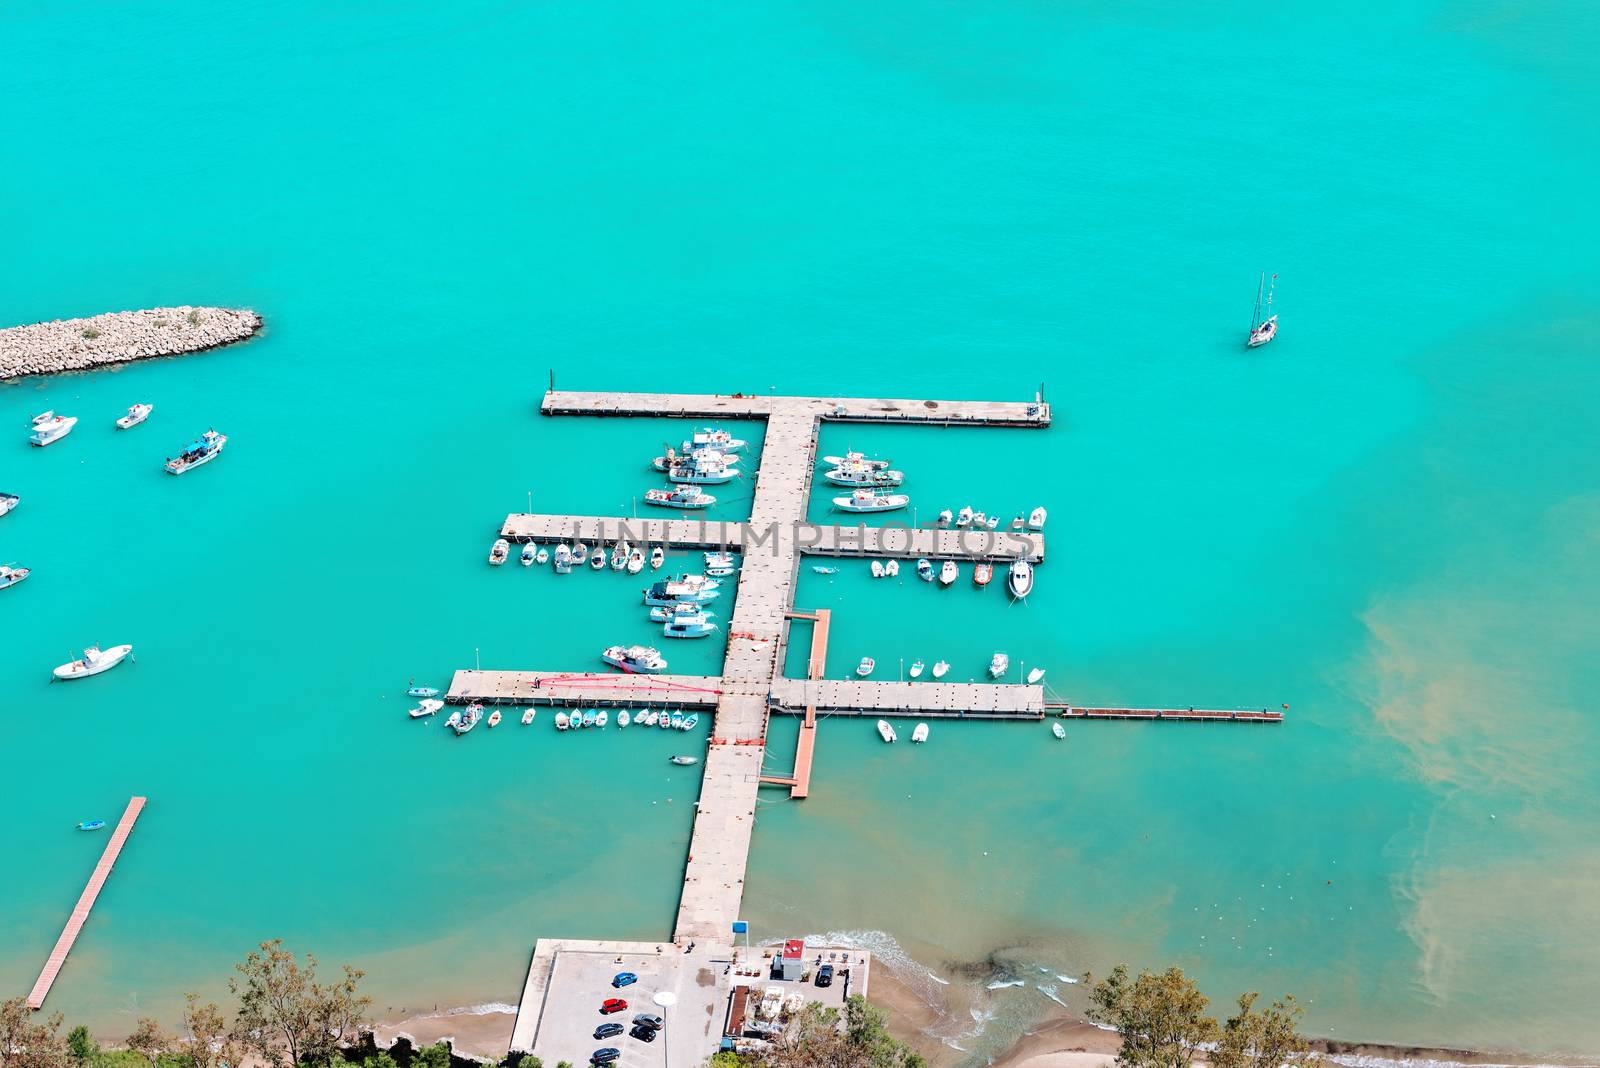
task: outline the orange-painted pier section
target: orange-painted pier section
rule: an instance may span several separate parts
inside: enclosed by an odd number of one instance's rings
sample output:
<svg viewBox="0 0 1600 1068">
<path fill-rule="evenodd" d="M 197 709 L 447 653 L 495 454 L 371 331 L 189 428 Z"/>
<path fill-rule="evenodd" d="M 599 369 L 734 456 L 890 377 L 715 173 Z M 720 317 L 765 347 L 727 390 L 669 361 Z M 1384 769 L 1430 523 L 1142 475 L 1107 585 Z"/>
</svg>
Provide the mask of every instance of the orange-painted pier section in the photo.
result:
<svg viewBox="0 0 1600 1068">
<path fill-rule="evenodd" d="M 762 775 L 761 783 L 765 784 L 790 786 L 790 799 L 807 798 L 813 760 L 817 720 L 815 701 L 808 701 L 797 739 L 793 776 Z M 826 653 L 831 614 L 830 610 L 820 609 L 812 613 L 786 612 L 787 618 L 813 621 L 811 649 L 808 661 L 808 678 L 815 680 L 823 678 L 826 664 Z"/>
<path fill-rule="evenodd" d="M 28 1007 L 36 1010 L 41 1008 L 64 964 L 88 916 L 147 800 L 140 795 L 131 798 L 39 976 L 27 998 Z"/>
</svg>

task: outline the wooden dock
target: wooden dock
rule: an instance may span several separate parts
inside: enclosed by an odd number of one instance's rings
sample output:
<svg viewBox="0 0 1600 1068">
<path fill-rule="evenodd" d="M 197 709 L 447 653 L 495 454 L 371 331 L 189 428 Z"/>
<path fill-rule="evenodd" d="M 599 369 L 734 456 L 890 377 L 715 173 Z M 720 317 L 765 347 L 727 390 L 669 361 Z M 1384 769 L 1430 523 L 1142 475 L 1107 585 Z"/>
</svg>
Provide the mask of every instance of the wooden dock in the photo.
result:
<svg viewBox="0 0 1600 1068">
<path fill-rule="evenodd" d="M 790 787 L 790 799 L 801 799 L 808 796 L 815 745 L 817 721 L 817 706 L 813 703 L 807 703 L 804 709 L 803 718 L 797 737 L 793 772 L 790 776 L 763 775 L 762 784 Z M 790 620 L 800 619 L 813 621 L 813 629 L 807 669 L 809 680 L 821 680 L 825 672 L 828 635 L 831 622 L 831 610 L 820 609 L 811 613 L 791 612 L 785 613 Z"/>
<path fill-rule="evenodd" d="M 41 1008 L 64 964 L 102 888 L 109 877 L 124 845 L 146 803 L 146 797 L 136 796 L 131 798 L 47 960 L 27 998 L 28 1007 L 36 1010 Z"/>
</svg>

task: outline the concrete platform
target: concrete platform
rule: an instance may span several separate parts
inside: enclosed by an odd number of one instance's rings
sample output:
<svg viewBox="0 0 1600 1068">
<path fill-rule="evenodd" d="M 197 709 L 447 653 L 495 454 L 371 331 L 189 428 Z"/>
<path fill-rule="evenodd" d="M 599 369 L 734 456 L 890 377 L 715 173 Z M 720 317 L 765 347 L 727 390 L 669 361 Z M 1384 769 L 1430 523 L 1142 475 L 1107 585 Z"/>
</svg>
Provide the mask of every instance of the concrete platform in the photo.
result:
<svg viewBox="0 0 1600 1068">
<path fill-rule="evenodd" d="M 1050 405 L 1039 399 L 1029 402 L 954 400 L 884 399 L 751 395 L 746 396 L 551 390 L 545 394 L 540 411 L 547 415 L 625 416 L 730 419 L 766 419 L 778 414 L 850 422 L 879 422 L 1043 428 L 1050 424 Z"/>
<path fill-rule="evenodd" d="M 772 703 L 786 711 L 800 712 L 810 705 L 821 715 L 855 715 L 892 718 L 898 716 L 950 718 L 963 717 L 1041 719 L 1046 714 L 1044 687 L 997 683 L 895 682 L 890 681 L 777 679 L 771 686 Z"/>
<path fill-rule="evenodd" d="M 455 672 L 445 700 L 453 705 L 476 701 L 488 704 L 546 705 L 610 707 L 646 707 L 666 704 L 707 708 L 715 705 L 721 693 L 721 680 L 715 677 L 663 674 L 655 675 L 591 672 L 503 671 L 466 669 Z"/>
</svg>

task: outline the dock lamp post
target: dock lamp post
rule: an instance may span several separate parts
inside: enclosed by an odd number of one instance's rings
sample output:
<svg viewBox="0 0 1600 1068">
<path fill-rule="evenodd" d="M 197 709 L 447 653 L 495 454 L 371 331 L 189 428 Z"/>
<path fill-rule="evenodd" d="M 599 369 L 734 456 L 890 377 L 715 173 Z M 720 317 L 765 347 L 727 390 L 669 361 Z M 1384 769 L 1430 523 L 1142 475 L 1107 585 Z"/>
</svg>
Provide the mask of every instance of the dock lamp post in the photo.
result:
<svg viewBox="0 0 1600 1068">
<path fill-rule="evenodd" d="M 676 1004 L 677 996 L 675 992 L 666 990 L 655 992 L 652 998 L 653 1003 L 660 1008 L 663 1021 L 662 1031 L 664 1064 L 666 1068 L 670 1068 L 670 1037 L 667 1033 L 667 1025 L 670 1019 L 668 1010 Z"/>
</svg>

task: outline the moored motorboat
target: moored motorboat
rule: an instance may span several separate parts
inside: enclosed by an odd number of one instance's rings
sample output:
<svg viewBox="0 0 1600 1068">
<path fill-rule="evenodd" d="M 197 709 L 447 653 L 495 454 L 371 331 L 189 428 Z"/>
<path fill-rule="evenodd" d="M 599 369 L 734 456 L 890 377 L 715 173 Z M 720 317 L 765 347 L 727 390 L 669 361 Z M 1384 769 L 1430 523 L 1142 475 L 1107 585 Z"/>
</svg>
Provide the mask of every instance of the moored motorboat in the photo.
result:
<svg viewBox="0 0 1600 1068">
<path fill-rule="evenodd" d="M 870 572 L 873 578 L 882 578 L 886 574 L 883 562 L 878 560 L 872 560 L 870 566 Z"/>
<path fill-rule="evenodd" d="M 412 685 L 406 690 L 406 695 L 410 697 L 423 698 L 431 698 L 439 696 L 440 692 L 437 688 L 424 686 L 418 686 Z"/>
<path fill-rule="evenodd" d="M 650 466 L 657 472 L 666 472 L 674 468 L 690 468 L 700 466 L 719 466 L 731 468 L 740 463 L 740 457 L 726 451 L 709 448 L 699 448 L 681 452 L 668 448 L 665 454 L 654 458 Z"/>
<path fill-rule="evenodd" d="M 991 531 L 997 529 L 1001 521 L 999 515 L 990 515 L 985 522 L 986 528 Z"/>
<path fill-rule="evenodd" d="M 503 538 L 499 538 L 492 544 L 488 559 L 489 565 L 498 566 L 504 564 L 509 554 L 509 542 Z"/>
<path fill-rule="evenodd" d="M 695 730 L 700 718 L 698 713 L 691 713 L 683 719 L 679 729 L 686 732 Z"/>
<path fill-rule="evenodd" d="M 911 738 L 913 743 L 923 743 L 927 741 L 929 734 L 929 727 L 927 723 L 923 722 L 917 724 L 913 731 Z"/>
<path fill-rule="evenodd" d="M 537 550 L 534 544 L 530 542 L 523 545 L 520 555 L 520 561 L 523 567 L 527 567 L 531 566 L 535 563 Z"/>
<path fill-rule="evenodd" d="M 615 571 L 621 571 L 627 566 L 630 550 L 627 541 L 619 541 L 613 547 L 610 557 L 610 568 Z"/>
<path fill-rule="evenodd" d="M 670 762 L 675 765 L 684 766 L 692 766 L 699 762 L 697 757 L 686 755 L 677 755 L 670 757 Z"/>
<path fill-rule="evenodd" d="M 579 541 L 573 545 L 571 556 L 571 560 L 574 567 L 578 567 L 582 566 L 588 562 L 589 554 L 589 549 L 586 543 Z"/>
<path fill-rule="evenodd" d="M 856 670 L 856 674 L 860 677 L 866 677 L 870 675 L 875 668 L 875 661 L 870 657 L 863 657 L 858 664 Z"/>
<path fill-rule="evenodd" d="M 940 584 L 943 586 L 948 586 L 954 583 L 959 576 L 959 566 L 952 560 L 945 560 L 941 566 L 939 577 Z"/>
<path fill-rule="evenodd" d="M 657 544 L 651 547 L 649 558 L 649 565 L 652 570 L 658 570 L 664 565 L 665 559 L 665 551 L 662 545 Z"/>
<path fill-rule="evenodd" d="M 963 506 L 956 515 L 955 526 L 959 528 L 969 527 L 973 523 L 974 511 L 970 506 Z"/>
<path fill-rule="evenodd" d="M 915 679 L 919 678 L 925 670 L 925 664 L 923 660 L 917 659 L 911 666 L 908 672 L 910 678 Z"/>
<path fill-rule="evenodd" d="M 1046 509 L 1042 506 L 1034 509 L 1029 515 L 1027 521 L 1027 526 L 1030 531 L 1043 531 L 1047 516 Z"/>
<path fill-rule="evenodd" d="M 558 574 L 569 574 L 572 569 L 573 560 L 572 551 L 567 544 L 562 543 L 557 545 L 553 558 L 553 569 Z"/>
<path fill-rule="evenodd" d="M 446 726 L 450 727 L 458 737 L 471 731 L 478 723 L 482 717 L 483 705 L 476 701 L 462 709 L 454 711 L 446 721 Z"/>
<path fill-rule="evenodd" d="M 626 565 L 626 569 L 629 574 L 639 574 L 645 568 L 646 558 L 644 552 L 641 548 L 633 548 L 630 552 Z"/>
<path fill-rule="evenodd" d="M 887 469 L 892 461 L 888 459 L 867 458 L 864 453 L 857 451 L 848 451 L 844 456 L 824 456 L 822 459 L 824 463 L 834 467 L 858 466 L 876 469 Z"/>
<path fill-rule="evenodd" d="M 973 577 L 973 581 L 976 586 L 984 587 L 992 580 L 993 566 L 989 561 L 981 561 L 975 565 Z"/>
<path fill-rule="evenodd" d="M 1034 575 L 1032 566 L 1028 561 L 1019 559 L 1011 564 L 1008 569 L 1007 586 L 1011 596 L 1018 599 L 1025 598 L 1032 590 L 1034 583 Z"/>
<path fill-rule="evenodd" d="M 669 719 L 669 726 L 675 729 L 680 729 L 685 718 L 682 710 L 675 710 L 671 715 Z"/>
<path fill-rule="evenodd" d="M 31 573 L 31 569 L 24 567 L 17 567 L 9 565 L 0 565 L 0 590 L 17 584 L 26 579 Z"/>
<path fill-rule="evenodd" d="M 501 711 L 497 709 L 492 711 L 487 720 L 487 726 L 491 728 L 496 727 L 501 722 L 502 716 Z"/>
<path fill-rule="evenodd" d="M 96 818 L 79 821 L 76 825 L 76 829 L 83 831 L 92 831 L 104 828 L 107 820 Z"/>
<path fill-rule="evenodd" d="M 679 613 L 699 615 L 705 618 L 713 618 L 714 614 L 705 610 L 701 603 L 690 601 L 683 601 L 649 607 L 648 617 L 652 622 L 665 623 Z"/>
<path fill-rule="evenodd" d="M 11 493 L 0 492 L 0 517 L 11 511 L 20 501 L 20 495 Z"/>
<path fill-rule="evenodd" d="M 892 470 L 882 470 L 851 467 L 840 467 L 831 469 L 824 473 L 824 480 L 833 485 L 850 488 L 857 487 L 889 487 L 902 485 L 904 478 L 903 472 Z"/>
<path fill-rule="evenodd" d="M 126 414 L 115 421 L 118 429 L 126 430 L 143 422 L 147 419 L 153 410 L 153 405 L 146 403 L 136 403 L 129 408 Z"/>
<path fill-rule="evenodd" d="M 1051 730 L 1056 739 L 1064 739 L 1066 735 L 1063 725 L 1059 722 L 1054 722 L 1051 726 Z"/>
<path fill-rule="evenodd" d="M 125 644 L 102 649 L 97 645 L 92 645 L 84 649 L 84 657 L 53 668 L 54 678 L 66 680 L 85 678 L 104 672 L 116 666 L 132 654 L 132 644 Z"/>
<path fill-rule="evenodd" d="M 884 718 L 877 721 L 876 727 L 881 739 L 886 743 L 893 743 L 897 740 L 897 736 L 891 725 Z"/>
<path fill-rule="evenodd" d="M 943 528 L 947 528 L 951 526 L 953 522 L 953 514 L 950 509 L 943 509 L 938 513 L 937 520 L 937 526 Z"/>
<path fill-rule="evenodd" d="M 884 569 L 886 577 L 897 577 L 901 568 L 898 560 L 892 559 L 885 564 Z"/>
<path fill-rule="evenodd" d="M 671 725 L 671 715 L 667 710 L 663 709 L 658 713 L 655 725 L 662 729 L 670 729 Z"/>
<path fill-rule="evenodd" d="M 555 726 L 558 731 L 566 731 L 569 727 L 569 715 L 564 711 L 558 711 L 554 718 Z"/>
<path fill-rule="evenodd" d="M 606 555 L 602 546 L 596 546 L 589 557 L 589 565 L 591 570 L 598 571 L 604 570 L 606 566 Z"/>
<path fill-rule="evenodd" d="M 409 710 L 408 715 L 413 719 L 429 717 L 435 714 L 444 707 L 444 701 L 430 698 L 421 700 L 418 706 Z"/>
<path fill-rule="evenodd" d="M 733 438 L 730 433 L 720 428 L 710 426 L 697 429 L 683 445 L 683 451 L 688 452 L 697 449 L 710 448 L 729 453 L 737 453 L 743 451 L 747 444 L 744 440 Z"/>
<path fill-rule="evenodd" d="M 950 666 L 948 662 L 940 660 L 933 665 L 932 672 L 933 679 L 942 679 L 948 671 Z"/>
<path fill-rule="evenodd" d="M 530 726 L 535 720 L 536 710 L 530 708 L 524 711 L 521 717 L 521 724 L 524 726 Z"/>
<path fill-rule="evenodd" d="M 681 486 L 673 488 L 647 490 L 643 499 L 646 504 L 662 507 L 686 509 L 704 509 L 715 503 L 717 498 L 688 486 Z"/>
<path fill-rule="evenodd" d="M 1032 685 L 1037 684 L 1042 680 L 1046 673 L 1045 669 L 1036 667 L 1028 672 L 1027 677 L 1027 684 Z"/>
<path fill-rule="evenodd" d="M 838 571 L 838 566 L 817 564 L 812 566 L 813 573 L 828 575 L 836 574 Z"/>
<path fill-rule="evenodd" d="M 836 497 L 832 499 L 834 506 L 840 510 L 859 513 L 870 513 L 894 510 L 906 507 L 909 503 L 910 497 L 904 494 L 883 494 L 871 489 L 858 489 L 849 497 Z"/>
<path fill-rule="evenodd" d="M 601 710 L 596 713 L 595 721 L 595 725 L 600 728 L 604 728 L 608 725 L 609 719 L 609 713 L 605 710 Z"/>
<path fill-rule="evenodd" d="M 536 564 L 543 565 L 549 561 L 550 555 L 547 549 L 541 546 L 536 553 Z"/>
<path fill-rule="evenodd" d="M 918 577 L 924 581 L 932 581 L 935 576 L 934 568 L 929 560 L 924 557 L 918 560 L 916 565 Z"/>
<path fill-rule="evenodd" d="M 1009 668 L 1009 657 L 1003 652 L 995 652 L 992 657 L 988 668 L 988 672 L 991 678 L 999 679 L 1006 674 Z"/>
<path fill-rule="evenodd" d="M 622 646 L 616 645 L 606 649 L 600 656 L 603 661 L 628 673 L 654 674 L 665 670 L 668 665 L 666 661 L 655 648 L 641 645 Z"/>
<path fill-rule="evenodd" d="M 165 470 L 175 475 L 180 475 L 194 468 L 208 463 L 219 455 L 229 440 L 226 435 L 219 434 L 213 429 L 208 429 L 203 435 L 183 450 L 178 457 L 168 459 L 165 464 Z"/>
<path fill-rule="evenodd" d="M 734 554 L 728 552 L 714 551 L 709 551 L 704 554 L 705 574 L 709 576 L 724 577 L 732 574 L 736 567 Z"/>
<path fill-rule="evenodd" d="M 41 447 L 49 445 L 68 435 L 79 420 L 75 417 L 66 417 L 58 416 L 48 412 L 50 418 L 42 422 L 36 420 L 29 440 L 32 445 Z"/>
<path fill-rule="evenodd" d="M 665 638 L 690 639 L 707 637 L 718 629 L 717 624 L 711 620 L 697 602 L 677 605 L 663 622 L 662 633 Z"/>
<path fill-rule="evenodd" d="M 632 721 L 632 716 L 628 710 L 623 710 L 619 712 L 617 719 L 617 724 L 619 728 L 626 728 Z"/>
<path fill-rule="evenodd" d="M 643 596 L 644 604 L 652 606 L 670 606 L 686 602 L 697 602 L 702 603 L 717 599 L 720 595 L 720 581 L 700 575 L 684 575 L 671 579 L 659 580 L 646 589 Z"/>
<path fill-rule="evenodd" d="M 583 712 L 581 722 L 582 726 L 586 729 L 595 727 L 598 722 L 598 713 L 594 710 L 587 710 Z"/>
</svg>

